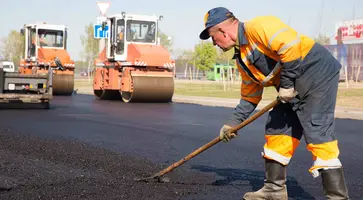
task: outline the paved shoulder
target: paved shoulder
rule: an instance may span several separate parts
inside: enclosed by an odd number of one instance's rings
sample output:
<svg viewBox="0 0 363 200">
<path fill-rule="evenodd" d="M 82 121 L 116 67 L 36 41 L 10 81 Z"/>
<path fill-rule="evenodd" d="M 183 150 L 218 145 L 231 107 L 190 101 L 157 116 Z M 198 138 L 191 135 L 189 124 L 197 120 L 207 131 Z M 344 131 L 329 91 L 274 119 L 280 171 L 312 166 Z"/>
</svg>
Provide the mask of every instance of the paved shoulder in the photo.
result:
<svg viewBox="0 0 363 200">
<path fill-rule="evenodd" d="M 174 95 L 173 100 L 173 102 L 180 103 L 187 103 L 203 105 L 210 106 L 230 107 L 232 108 L 236 106 L 239 102 L 239 99 L 226 98 L 206 97 L 192 96 Z M 362 120 L 363 118 L 363 108 L 352 108 L 336 106 L 336 113 L 335 117 L 339 118 L 358 119 Z M 267 105 L 267 104 L 271 102 L 265 101 L 261 101 L 257 108 L 258 109 L 260 109 Z"/>
</svg>

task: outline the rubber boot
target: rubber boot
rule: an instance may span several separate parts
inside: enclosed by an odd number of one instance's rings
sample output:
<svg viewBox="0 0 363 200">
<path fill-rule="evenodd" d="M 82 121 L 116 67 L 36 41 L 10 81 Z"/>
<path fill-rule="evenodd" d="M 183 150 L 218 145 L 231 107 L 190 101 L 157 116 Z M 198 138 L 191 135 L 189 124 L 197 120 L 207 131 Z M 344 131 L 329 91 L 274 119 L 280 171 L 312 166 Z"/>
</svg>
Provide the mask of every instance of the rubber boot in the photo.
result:
<svg viewBox="0 0 363 200">
<path fill-rule="evenodd" d="M 267 159 L 265 159 L 265 177 L 264 186 L 259 190 L 255 192 L 250 192 L 246 193 L 243 197 L 244 200 L 288 200 L 288 197 L 286 183 L 286 167 L 283 165 L 275 161 Z"/>
<path fill-rule="evenodd" d="M 324 193 L 325 197 L 329 200 L 348 200 L 349 198 L 348 194 L 348 190 L 345 183 L 345 180 L 342 168 L 339 168 L 335 169 L 321 170 L 322 183 L 323 185 Z"/>
</svg>

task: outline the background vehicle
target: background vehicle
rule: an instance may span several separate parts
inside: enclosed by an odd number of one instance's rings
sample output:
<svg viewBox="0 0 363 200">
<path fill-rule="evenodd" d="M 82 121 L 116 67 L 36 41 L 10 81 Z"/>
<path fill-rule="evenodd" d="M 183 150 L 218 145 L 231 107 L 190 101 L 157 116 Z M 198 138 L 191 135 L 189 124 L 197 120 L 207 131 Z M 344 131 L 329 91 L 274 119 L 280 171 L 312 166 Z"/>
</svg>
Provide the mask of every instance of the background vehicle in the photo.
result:
<svg viewBox="0 0 363 200">
<path fill-rule="evenodd" d="M 0 68 L 2 68 L 4 72 L 15 72 L 15 66 L 13 62 L 9 61 L 0 61 Z"/>
<path fill-rule="evenodd" d="M 70 57 L 67 51 L 67 27 L 64 25 L 55 25 L 43 23 L 38 23 L 36 24 L 25 24 L 23 29 L 21 29 L 21 33 L 25 36 L 25 57 L 20 61 L 19 72 L 23 74 L 42 73 L 47 73 L 53 67 L 53 95 L 72 95 L 74 88 L 74 75 L 75 63 Z"/>
<path fill-rule="evenodd" d="M 99 99 L 116 99 L 121 97 L 124 102 L 171 102 L 174 91 L 174 80 L 173 67 L 175 67 L 175 63 L 171 58 L 167 49 L 160 45 L 158 38 L 158 23 L 161 18 L 156 16 L 138 15 L 127 14 L 123 12 L 118 14 L 107 17 L 102 23 L 103 31 L 106 27 L 110 28 L 106 43 L 102 44 L 102 39 L 99 44 L 105 46 L 99 56 L 95 61 L 96 66 L 93 87 L 95 96 Z"/>
</svg>

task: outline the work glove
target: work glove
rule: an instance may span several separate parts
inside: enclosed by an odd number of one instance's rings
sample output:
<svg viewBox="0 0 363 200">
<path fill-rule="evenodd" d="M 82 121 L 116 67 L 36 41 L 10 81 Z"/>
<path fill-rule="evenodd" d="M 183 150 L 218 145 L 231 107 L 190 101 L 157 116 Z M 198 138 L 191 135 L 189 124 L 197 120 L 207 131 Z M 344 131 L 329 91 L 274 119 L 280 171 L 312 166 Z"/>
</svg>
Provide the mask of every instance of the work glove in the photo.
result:
<svg viewBox="0 0 363 200">
<path fill-rule="evenodd" d="M 297 93 L 294 88 L 290 88 L 286 89 L 284 88 L 280 88 L 279 91 L 279 96 L 282 103 L 286 103 L 292 100 L 297 94 Z"/>
<path fill-rule="evenodd" d="M 232 127 L 228 125 L 224 125 L 221 129 L 220 131 L 220 135 L 219 136 L 221 140 L 225 143 L 226 143 L 230 140 L 237 136 L 237 133 L 229 133 L 229 131 Z"/>
</svg>

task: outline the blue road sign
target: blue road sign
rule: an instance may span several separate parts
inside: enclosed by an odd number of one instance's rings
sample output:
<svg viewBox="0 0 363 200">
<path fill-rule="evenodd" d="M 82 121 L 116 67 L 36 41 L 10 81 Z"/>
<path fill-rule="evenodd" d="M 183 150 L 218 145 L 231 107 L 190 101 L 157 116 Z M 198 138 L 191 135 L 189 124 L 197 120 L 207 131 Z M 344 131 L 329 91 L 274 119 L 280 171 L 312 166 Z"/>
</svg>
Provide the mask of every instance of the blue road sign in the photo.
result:
<svg viewBox="0 0 363 200">
<path fill-rule="evenodd" d="M 102 25 L 98 24 L 94 24 L 94 38 L 108 38 L 109 36 L 109 27 L 107 26 L 105 26 L 105 28 L 106 29 L 102 30 Z"/>
</svg>

